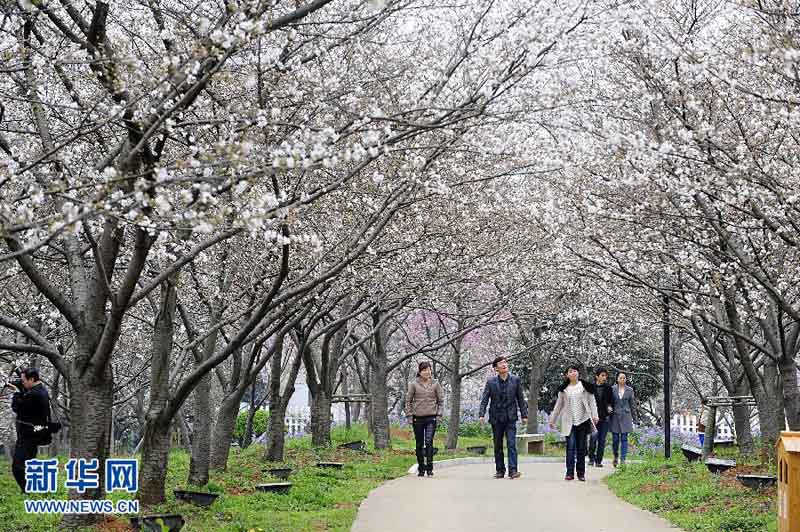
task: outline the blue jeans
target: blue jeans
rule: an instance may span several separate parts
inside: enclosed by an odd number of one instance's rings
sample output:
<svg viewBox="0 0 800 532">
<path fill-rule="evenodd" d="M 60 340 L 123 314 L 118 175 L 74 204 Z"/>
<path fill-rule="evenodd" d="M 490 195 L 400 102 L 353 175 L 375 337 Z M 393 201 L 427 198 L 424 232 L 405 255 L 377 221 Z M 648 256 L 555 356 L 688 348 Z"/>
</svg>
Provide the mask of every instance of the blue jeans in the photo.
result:
<svg viewBox="0 0 800 532">
<path fill-rule="evenodd" d="M 518 461 L 516 445 L 516 420 L 514 421 L 498 422 L 492 423 L 496 472 L 505 474 L 506 469 L 505 466 L 503 448 L 503 438 L 505 437 L 507 443 L 508 453 L 508 467 L 509 473 L 513 473 L 517 471 L 518 467 Z"/>
<path fill-rule="evenodd" d="M 614 456 L 615 458 L 619 458 L 623 463 L 625 461 L 627 456 L 628 450 L 628 433 L 612 433 L 612 445 Z M 621 443 L 621 455 L 620 452 L 620 441 Z"/>
<path fill-rule="evenodd" d="M 597 424 L 597 432 L 591 434 L 589 444 L 589 449 L 588 453 L 591 463 L 598 464 L 602 464 L 607 437 L 610 427 L 610 419 L 599 420 Z"/>
<path fill-rule="evenodd" d="M 577 468 L 577 473 L 580 478 L 585 476 L 587 444 L 587 436 L 591 430 L 591 422 L 588 420 L 581 424 L 573 426 L 570 435 L 567 439 L 566 466 L 568 476 L 574 476 Z"/>
</svg>

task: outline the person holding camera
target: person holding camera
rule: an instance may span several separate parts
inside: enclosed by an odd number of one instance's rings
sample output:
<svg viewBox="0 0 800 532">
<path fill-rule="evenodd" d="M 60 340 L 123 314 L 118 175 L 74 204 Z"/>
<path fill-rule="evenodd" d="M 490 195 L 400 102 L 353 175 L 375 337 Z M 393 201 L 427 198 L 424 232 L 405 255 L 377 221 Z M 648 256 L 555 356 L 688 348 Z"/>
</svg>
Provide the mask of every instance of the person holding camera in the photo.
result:
<svg viewBox="0 0 800 532">
<path fill-rule="evenodd" d="M 21 490 L 25 493 L 26 482 L 25 475 L 25 461 L 37 458 L 38 445 L 47 445 L 51 442 L 49 394 L 40 379 L 37 368 L 29 368 L 19 372 L 20 378 L 9 381 L 8 386 L 14 389 L 11 407 L 16 415 L 16 427 L 17 439 L 12 462 L 12 473 Z"/>
</svg>

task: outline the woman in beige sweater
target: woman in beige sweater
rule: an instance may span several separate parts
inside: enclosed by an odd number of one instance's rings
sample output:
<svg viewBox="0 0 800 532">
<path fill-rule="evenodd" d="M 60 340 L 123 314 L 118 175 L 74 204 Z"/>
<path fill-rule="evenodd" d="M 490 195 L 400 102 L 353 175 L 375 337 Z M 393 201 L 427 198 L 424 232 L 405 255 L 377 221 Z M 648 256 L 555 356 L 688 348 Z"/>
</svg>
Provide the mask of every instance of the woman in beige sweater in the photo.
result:
<svg viewBox="0 0 800 532">
<path fill-rule="evenodd" d="M 575 365 L 570 365 L 565 373 L 565 380 L 558 389 L 558 398 L 550 419 L 550 426 L 558 429 L 562 436 L 567 439 L 566 466 L 565 480 L 574 480 L 576 468 L 579 481 L 585 481 L 585 474 L 587 438 L 595 430 L 598 419 L 596 400 L 594 394 L 595 386 L 588 381 L 580 379 L 579 368 Z"/>
<path fill-rule="evenodd" d="M 409 384 L 406 396 L 405 409 L 406 415 L 413 426 L 416 443 L 416 454 L 418 462 L 418 476 L 433 476 L 433 441 L 437 422 L 441 417 L 441 412 L 443 401 L 443 393 L 440 383 L 432 378 L 431 366 L 429 362 L 421 362 L 418 367 L 417 378 Z"/>
</svg>

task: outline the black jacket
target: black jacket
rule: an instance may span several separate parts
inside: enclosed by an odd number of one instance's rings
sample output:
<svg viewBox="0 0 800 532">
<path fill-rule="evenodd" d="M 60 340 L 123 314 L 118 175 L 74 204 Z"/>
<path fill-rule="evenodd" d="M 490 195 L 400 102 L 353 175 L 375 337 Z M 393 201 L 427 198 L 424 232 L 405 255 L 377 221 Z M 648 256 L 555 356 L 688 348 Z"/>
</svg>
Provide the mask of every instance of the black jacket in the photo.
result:
<svg viewBox="0 0 800 532">
<path fill-rule="evenodd" d="M 11 407 L 17 416 L 17 422 L 16 424 L 18 437 L 28 437 L 34 434 L 34 426 L 45 426 L 50 418 L 49 395 L 44 385 L 41 382 L 28 390 L 19 391 L 13 394 Z"/>
<path fill-rule="evenodd" d="M 524 398 L 520 379 L 516 376 L 509 373 L 506 391 L 505 404 L 501 392 L 500 377 L 496 376 L 488 380 L 482 394 L 479 413 L 480 418 L 485 416 L 487 406 L 491 399 L 491 404 L 489 407 L 489 420 L 491 424 L 517 421 L 517 409 L 521 414 L 522 418 L 528 418 L 528 410 L 527 403 Z"/>
<path fill-rule="evenodd" d="M 611 386 L 607 384 L 597 385 L 596 384 L 594 393 L 597 405 L 599 418 L 601 421 L 609 418 L 611 414 L 608 410 L 608 406 L 613 408 L 614 402 L 613 392 Z"/>
</svg>

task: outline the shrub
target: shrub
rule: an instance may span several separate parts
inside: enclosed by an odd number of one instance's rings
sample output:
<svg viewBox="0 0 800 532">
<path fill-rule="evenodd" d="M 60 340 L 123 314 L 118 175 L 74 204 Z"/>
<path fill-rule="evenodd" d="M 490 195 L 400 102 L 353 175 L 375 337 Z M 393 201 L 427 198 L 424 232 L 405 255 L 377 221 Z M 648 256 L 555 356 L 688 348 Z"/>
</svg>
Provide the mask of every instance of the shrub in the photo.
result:
<svg viewBox="0 0 800 532">
<path fill-rule="evenodd" d="M 266 410 L 257 410 L 253 419 L 253 428 L 254 438 L 259 436 L 267 430 L 269 414 Z M 237 417 L 235 430 L 234 431 L 234 438 L 241 443 L 244 437 L 248 413 L 248 411 L 246 410 L 239 413 Z"/>
<path fill-rule="evenodd" d="M 479 422 L 472 421 L 461 423 L 459 427 L 459 436 L 468 437 L 485 437 L 492 438 L 492 433 L 491 426 L 487 423 L 481 426 Z"/>
</svg>

